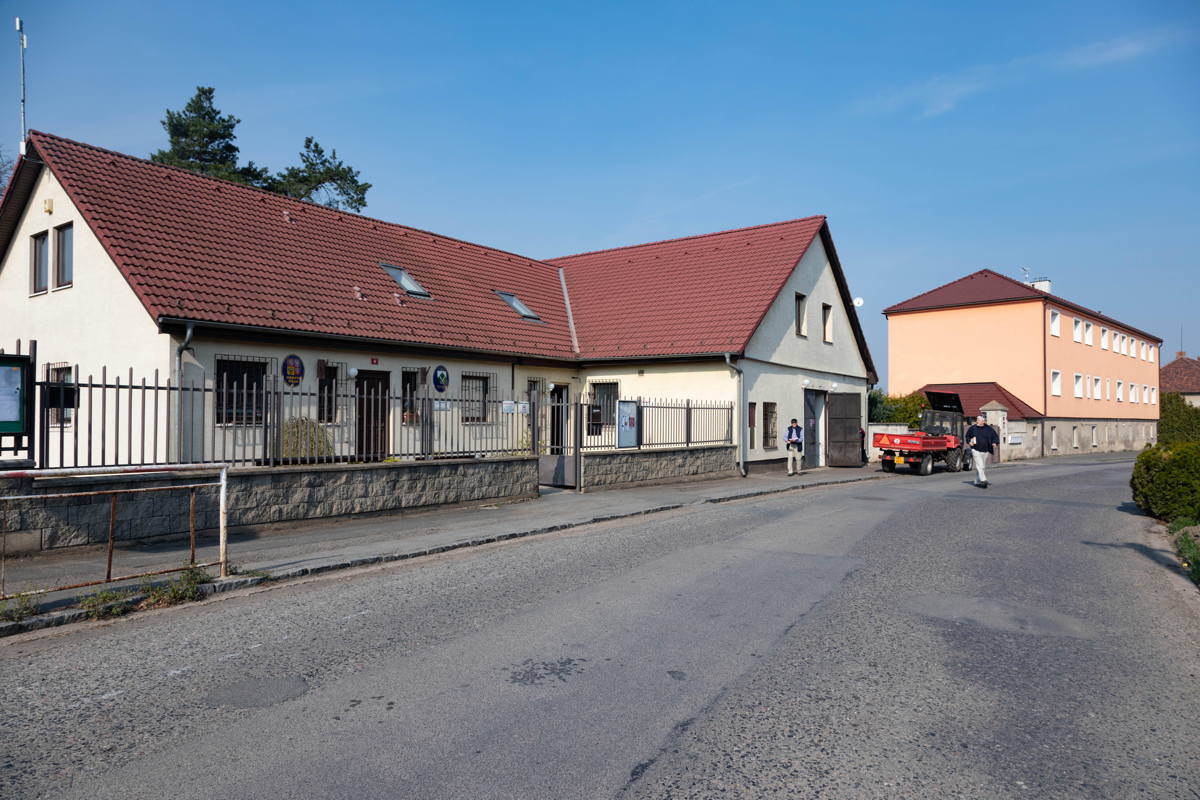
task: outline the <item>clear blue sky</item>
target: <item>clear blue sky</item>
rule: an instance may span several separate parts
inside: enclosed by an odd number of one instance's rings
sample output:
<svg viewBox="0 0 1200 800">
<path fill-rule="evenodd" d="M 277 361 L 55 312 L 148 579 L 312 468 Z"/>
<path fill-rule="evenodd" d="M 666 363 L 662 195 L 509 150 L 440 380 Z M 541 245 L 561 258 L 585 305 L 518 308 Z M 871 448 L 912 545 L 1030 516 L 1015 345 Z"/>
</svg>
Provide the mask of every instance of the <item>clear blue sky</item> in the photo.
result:
<svg viewBox="0 0 1200 800">
<path fill-rule="evenodd" d="M 882 376 L 886 375 L 886 306 L 985 266 L 1019 278 L 1021 267 L 1053 279 L 1055 292 L 1163 337 L 1168 356 L 1179 347 L 1181 323 L 1188 352 L 1200 350 L 1200 10 L 1195 0 L 1061 3 L 453 3 L 92 3 L 23 1 L 3 5 L 27 22 L 30 126 L 142 157 L 164 145 L 163 110 L 181 107 L 199 84 L 216 86 L 218 107 L 244 120 L 237 130 L 243 157 L 277 169 L 294 161 L 305 135 L 313 135 L 373 182 L 366 214 L 543 258 L 588 250 L 824 213 L 830 224 Z M 15 32 L 10 18 L 6 78 L 0 90 L 0 129 L 11 154 L 18 134 Z"/>
</svg>

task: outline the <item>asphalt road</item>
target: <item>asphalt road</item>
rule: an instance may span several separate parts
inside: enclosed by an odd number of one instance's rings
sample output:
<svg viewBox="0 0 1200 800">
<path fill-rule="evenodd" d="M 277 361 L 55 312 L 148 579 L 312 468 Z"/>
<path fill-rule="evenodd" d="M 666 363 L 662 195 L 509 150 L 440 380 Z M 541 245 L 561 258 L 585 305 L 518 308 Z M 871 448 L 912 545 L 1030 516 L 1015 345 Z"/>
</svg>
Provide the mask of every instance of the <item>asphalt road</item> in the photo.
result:
<svg viewBox="0 0 1200 800">
<path fill-rule="evenodd" d="M 991 490 L 973 489 L 962 474 L 904 478 L 684 509 L 391 566 L 325 576 L 112 622 L 14 637 L 0 644 L 0 796 L 7 798 L 266 798 L 1105 797 L 1200 798 L 1196 721 L 1200 719 L 1200 596 L 1165 564 L 1160 542 L 1128 504 L 1128 460 L 1076 459 L 995 469 Z"/>
</svg>

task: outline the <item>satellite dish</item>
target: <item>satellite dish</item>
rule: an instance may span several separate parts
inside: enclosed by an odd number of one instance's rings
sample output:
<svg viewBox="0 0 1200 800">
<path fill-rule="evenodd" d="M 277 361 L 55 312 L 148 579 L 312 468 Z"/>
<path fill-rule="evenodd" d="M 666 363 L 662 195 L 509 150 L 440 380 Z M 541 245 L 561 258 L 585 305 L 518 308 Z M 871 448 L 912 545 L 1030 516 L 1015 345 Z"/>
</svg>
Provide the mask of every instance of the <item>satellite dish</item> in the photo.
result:
<svg viewBox="0 0 1200 800">
<path fill-rule="evenodd" d="M 853 300 L 853 305 L 856 307 L 861 307 L 864 305 L 864 301 L 862 297 L 855 297 Z"/>
</svg>

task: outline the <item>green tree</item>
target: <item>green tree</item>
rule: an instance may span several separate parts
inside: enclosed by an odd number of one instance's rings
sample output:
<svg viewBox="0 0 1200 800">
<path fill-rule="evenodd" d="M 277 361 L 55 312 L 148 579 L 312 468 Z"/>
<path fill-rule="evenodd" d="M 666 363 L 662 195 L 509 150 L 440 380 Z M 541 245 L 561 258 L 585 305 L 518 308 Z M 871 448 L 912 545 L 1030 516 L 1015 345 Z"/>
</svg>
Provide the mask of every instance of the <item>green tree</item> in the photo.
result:
<svg viewBox="0 0 1200 800">
<path fill-rule="evenodd" d="M 869 422 L 887 422 L 893 411 L 893 405 L 890 399 L 882 390 L 876 389 L 872 389 L 868 394 L 868 418 Z"/>
<path fill-rule="evenodd" d="M 923 393 L 915 391 L 907 395 L 887 397 L 887 414 L 882 421 L 887 422 L 906 423 L 911 429 L 919 426 L 922 411 L 930 407 L 928 400 Z"/>
<path fill-rule="evenodd" d="M 151 161 L 179 167 L 214 177 L 254 186 L 302 200 L 317 202 L 335 208 L 359 211 L 366 206 L 366 194 L 372 184 L 359 181 L 359 172 L 338 159 L 335 149 L 327 153 L 311 136 L 305 139 L 299 166 L 289 167 L 275 174 L 251 161 L 240 166 L 235 130 L 241 120 L 233 115 L 224 115 L 214 106 L 214 87 L 197 87 L 196 93 L 181 111 L 167 110 L 162 125 L 168 136 L 169 148 L 151 153 Z"/>
<path fill-rule="evenodd" d="M 1158 431 L 1158 440 L 1160 444 L 1169 444 L 1185 442 L 1200 442 L 1200 408 L 1189 405 L 1180 394 L 1174 393 L 1161 394 L 1160 417 Z"/>
</svg>

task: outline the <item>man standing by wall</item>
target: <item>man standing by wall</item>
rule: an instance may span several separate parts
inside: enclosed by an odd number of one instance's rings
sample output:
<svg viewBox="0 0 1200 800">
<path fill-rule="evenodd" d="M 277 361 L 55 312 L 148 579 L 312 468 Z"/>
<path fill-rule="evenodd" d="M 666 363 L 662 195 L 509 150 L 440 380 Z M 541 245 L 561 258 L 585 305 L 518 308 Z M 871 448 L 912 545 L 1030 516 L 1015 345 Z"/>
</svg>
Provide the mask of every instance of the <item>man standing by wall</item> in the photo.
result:
<svg viewBox="0 0 1200 800">
<path fill-rule="evenodd" d="M 965 436 L 966 443 L 972 450 L 971 456 L 977 473 L 976 485 L 982 488 L 988 488 L 988 482 L 986 474 L 986 467 L 989 459 L 999 445 L 999 439 L 994 429 L 986 423 L 984 416 L 980 415 L 975 418 L 975 423 L 967 429 Z"/>
<path fill-rule="evenodd" d="M 787 453 L 787 475 L 793 475 L 801 471 L 801 460 L 803 452 L 804 434 L 803 427 L 799 425 L 797 419 L 792 418 L 786 431 L 785 438 Z"/>
</svg>

